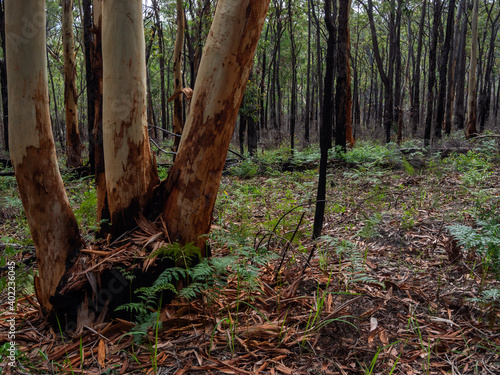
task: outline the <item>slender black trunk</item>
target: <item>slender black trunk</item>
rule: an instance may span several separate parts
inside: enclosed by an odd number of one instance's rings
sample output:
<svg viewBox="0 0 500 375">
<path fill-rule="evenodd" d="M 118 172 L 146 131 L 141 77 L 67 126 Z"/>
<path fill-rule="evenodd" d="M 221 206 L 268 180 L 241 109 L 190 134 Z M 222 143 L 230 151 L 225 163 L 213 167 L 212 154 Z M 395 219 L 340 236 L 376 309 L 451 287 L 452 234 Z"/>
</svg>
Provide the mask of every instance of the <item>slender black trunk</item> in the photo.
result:
<svg viewBox="0 0 500 375">
<path fill-rule="evenodd" d="M 453 34 L 453 25 L 455 6 L 455 0 L 450 0 L 447 19 L 445 40 L 442 48 L 442 52 L 439 67 L 439 79 L 438 98 L 436 112 L 436 119 L 434 135 L 436 138 L 440 139 L 442 134 L 442 130 L 445 113 L 445 104 L 447 81 L 447 73 L 451 73 L 448 71 L 449 55 Z"/>
<path fill-rule="evenodd" d="M 313 238 L 317 238 L 321 236 L 324 218 L 326 191 L 326 175 L 327 169 L 328 151 L 332 146 L 332 129 L 333 89 L 334 67 L 335 39 L 335 27 L 332 14 L 332 0 L 325 0 L 325 20 L 328 31 L 328 38 L 326 62 L 326 68 L 324 82 L 325 94 L 323 98 L 323 109 L 320 130 L 320 144 L 321 154 L 317 195 L 315 216 L 313 230 Z"/>
<path fill-rule="evenodd" d="M 434 13 L 432 30 L 431 35 L 431 42 L 429 54 L 429 70 L 428 81 L 427 104 L 427 109 L 425 125 L 424 142 L 425 147 L 429 146 L 431 138 L 432 121 L 433 117 L 434 93 L 434 87 L 436 79 L 436 56 L 438 33 L 440 22 L 440 12 L 441 4 L 440 0 L 435 0 L 434 7 Z"/>
</svg>

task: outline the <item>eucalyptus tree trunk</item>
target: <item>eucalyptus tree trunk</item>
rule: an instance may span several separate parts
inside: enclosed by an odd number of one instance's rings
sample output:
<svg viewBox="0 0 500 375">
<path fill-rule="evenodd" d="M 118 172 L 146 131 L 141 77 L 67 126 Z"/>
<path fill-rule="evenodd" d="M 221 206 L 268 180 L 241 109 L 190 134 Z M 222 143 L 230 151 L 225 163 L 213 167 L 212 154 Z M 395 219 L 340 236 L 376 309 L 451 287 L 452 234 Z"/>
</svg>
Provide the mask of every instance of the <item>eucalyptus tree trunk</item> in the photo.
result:
<svg viewBox="0 0 500 375">
<path fill-rule="evenodd" d="M 252 65 L 255 52 L 261 33 L 269 4 L 269 0 L 219 0 L 213 22 L 204 49 L 189 111 L 174 165 L 170 171 L 166 183 L 166 198 L 163 214 L 171 240 L 186 243 L 194 242 L 200 248 L 205 256 L 205 240 L 202 236 L 210 231 L 212 214 L 229 145 L 234 129 L 235 122 Z"/>
<path fill-rule="evenodd" d="M 476 128 L 477 120 L 476 108 L 477 104 L 477 95 L 476 91 L 477 87 L 477 58 L 478 36 L 478 6 L 479 0 L 473 0 L 472 26 L 471 39 L 471 54 L 469 71 L 468 88 L 467 118 L 467 124 L 465 133 L 467 138 L 474 136 L 477 132 Z"/>
<path fill-rule="evenodd" d="M 135 225 L 135 219 L 147 204 L 152 196 L 153 187 L 159 182 L 155 164 L 150 151 L 147 124 L 147 91 L 145 56 L 145 43 L 141 0 L 105 0 L 102 5 L 102 23 L 103 27 L 102 38 L 103 66 L 103 140 L 107 197 L 111 221 L 111 234 L 120 235 Z"/>
<path fill-rule="evenodd" d="M 182 50 L 184 42 L 185 20 L 183 4 L 182 0 L 176 0 L 177 22 L 177 31 L 174 49 L 174 95 L 182 90 Z M 182 96 L 178 95 L 174 100 L 173 121 L 173 132 L 180 135 L 183 130 L 183 115 Z M 179 143 L 179 137 L 175 137 L 174 144 L 174 151 L 177 150 Z"/>
<path fill-rule="evenodd" d="M 51 306 L 49 299 L 54 293 L 62 277 L 73 261 L 82 245 L 77 223 L 70 207 L 58 166 L 51 126 L 47 74 L 45 0 L 22 2 L 18 0 L 5 0 L 7 46 L 7 61 L 10 126 L 9 138 L 11 149 L 10 154 L 23 204 L 32 236 L 35 245 L 39 275 L 35 277 L 35 288 L 38 300 L 43 309 L 50 310 Z"/>
<path fill-rule="evenodd" d="M 82 165 L 81 154 L 81 148 L 80 135 L 78 125 L 78 121 L 77 104 L 78 96 L 76 88 L 76 78 L 75 47 L 73 28 L 73 0 L 62 0 L 62 35 L 64 63 L 64 95 L 65 107 L 66 129 L 66 146 L 67 159 L 66 163 L 68 167 L 78 167 Z"/>
</svg>

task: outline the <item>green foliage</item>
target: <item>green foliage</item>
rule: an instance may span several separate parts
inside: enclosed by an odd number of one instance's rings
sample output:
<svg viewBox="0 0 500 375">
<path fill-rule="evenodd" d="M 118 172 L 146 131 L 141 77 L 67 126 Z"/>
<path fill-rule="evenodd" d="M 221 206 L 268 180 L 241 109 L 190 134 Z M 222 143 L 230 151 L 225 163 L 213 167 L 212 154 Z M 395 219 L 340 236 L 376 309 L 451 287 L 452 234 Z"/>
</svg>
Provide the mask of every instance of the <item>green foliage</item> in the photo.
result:
<svg viewBox="0 0 500 375">
<path fill-rule="evenodd" d="M 480 208 L 480 211 L 476 218 L 476 228 L 465 225 L 457 224 L 446 227 L 454 238 L 455 237 L 460 245 L 467 249 L 476 251 L 481 258 L 487 270 L 490 266 L 499 276 L 500 272 L 500 217 L 498 209 L 500 202 L 499 200 L 494 208 L 488 209 Z"/>
<path fill-rule="evenodd" d="M 242 178 L 250 178 L 256 176 L 259 171 L 259 165 L 257 161 L 251 158 L 247 158 L 229 169 L 229 173 L 234 176 Z"/>
<path fill-rule="evenodd" d="M 382 214 L 380 213 L 375 213 L 372 215 L 364 221 L 364 225 L 363 226 L 358 232 L 358 236 L 365 239 L 370 239 L 374 237 L 376 237 L 380 235 L 379 230 L 379 225 L 381 224 L 382 220 Z"/>
<path fill-rule="evenodd" d="M 389 144 L 385 146 L 371 144 L 363 142 L 360 142 L 356 147 L 346 152 L 342 157 L 346 162 L 356 164 L 364 164 L 368 167 L 379 166 L 384 165 L 391 161 L 397 160 L 401 160 L 401 156 L 393 144 Z"/>
<path fill-rule="evenodd" d="M 34 293 L 34 271 L 27 266 L 22 262 L 16 262 L 15 275 L 15 283 L 16 295 L 29 294 Z M 17 248 L 12 245 L 23 245 L 18 241 L 9 237 L 0 238 L 0 242 L 5 243 L 5 248 L 0 255 L 0 268 L 6 267 L 9 261 L 13 261 L 15 256 L 17 256 L 23 252 L 22 247 Z M 8 284 L 8 278 L 3 276 L 0 280 L 0 293 L 3 292 Z"/>
<path fill-rule="evenodd" d="M 466 154 L 458 154 L 454 153 L 449 157 L 444 160 L 444 163 L 453 166 L 455 170 L 459 172 L 464 173 L 474 170 L 478 171 L 485 172 L 491 169 L 492 165 L 489 160 L 488 156 L 484 153 L 477 151 L 473 150 L 469 150 Z"/>
</svg>

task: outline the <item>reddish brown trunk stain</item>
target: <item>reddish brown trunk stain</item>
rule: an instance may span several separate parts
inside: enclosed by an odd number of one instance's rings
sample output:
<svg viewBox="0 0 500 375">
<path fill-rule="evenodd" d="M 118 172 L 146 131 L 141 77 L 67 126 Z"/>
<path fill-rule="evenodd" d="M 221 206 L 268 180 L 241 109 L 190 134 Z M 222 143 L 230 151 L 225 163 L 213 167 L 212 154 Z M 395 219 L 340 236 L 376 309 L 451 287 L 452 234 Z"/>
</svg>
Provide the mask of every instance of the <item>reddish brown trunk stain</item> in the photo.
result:
<svg viewBox="0 0 500 375">
<path fill-rule="evenodd" d="M 238 29 L 239 37 L 224 42 L 237 44 L 237 51 L 226 57 L 214 71 L 226 69 L 227 87 L 214 89 L 213 82 L 214 77 L 203 71 L 207 76 L 203 77 L 200 69 L 191 106 L 191 125 L 188 133 L 183 135 L 182 143 L 166 183 L 164 217 L 168 227 L 170 238 L 183 244 L 193 242 L 202 249 L 202 253 L 205 257 L 205 240 L 199 236 L 210 232 L 211 218 L 230 141 L 248 77 L 265 15 L 269 2 L 265 1 L 256 2 L 250 1 L 245 11 L 248 18 L 240 21 L 244 22 L 243 29 Z M 210 113 L 215 104 L 209 102 L 215 94 L 220 96 L 216 112 Z M 214 53 L 206 49 L 204 56 Z M 209 37 L 214 38 L 212 29 Z M 207 105 L 212 105 L 208 111 Z"/>
<path fill-rule="evenodd" d="M 26 152 L 22 160 L 13 160 L 14 167 L 21 197 L 36 250 L 37 262 L 40 275 L 36 283 L 36 294 L 43 309 L 50 310 L 49 298 L 54 292 L 65 271 L 70 268 L 76 256 L 83 245 L 76 220 L 68 202 L 57 164 L 48 111 L 48 94 L 46 90 L 45 79 L 40 75 L 39 83 L 34 98 L 36 118 L 35 131 L 39 138 L 39 145 L 27 147 Z"/>
</svg>

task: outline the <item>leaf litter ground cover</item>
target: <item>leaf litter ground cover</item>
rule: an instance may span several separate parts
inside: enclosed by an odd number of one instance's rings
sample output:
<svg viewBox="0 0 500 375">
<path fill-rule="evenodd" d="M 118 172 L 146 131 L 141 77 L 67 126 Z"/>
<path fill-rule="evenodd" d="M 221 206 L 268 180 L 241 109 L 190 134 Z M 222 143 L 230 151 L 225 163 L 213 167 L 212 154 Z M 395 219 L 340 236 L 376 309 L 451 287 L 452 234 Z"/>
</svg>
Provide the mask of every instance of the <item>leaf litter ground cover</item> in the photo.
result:
<svg viewBox="0 0 500 375">
<path fill-rule="evenodd" d="M 42 317 L 35 297 L 28 288 L 18 295 L 16 315 L 17 369 L 4 368 L 4 373 L 45 374 L 127 374 L 132 373 L 189 374 L 500 374 L 499 286 L 492 254 L 465 246 L 449 233 L 455 224 L 464 224 L 479 232 L 477 216 L 498 218 L 500 177 L 498 156 L 473 152 L 465 155 L 455 154 L 448 158 L 431 157 L 415 170 L 410 164 L 371 160 L 367 163 L 332 160 L 328 180 L 328 199 L 323 238 L 311 241 L 317 170 L 280 172 L 267 168 L 247 179 L 228 175 L 223 178 L 210 239 L 214 259 L 231 258 L 227 274 L 192 300 L 178 299 L 159 311 L 151 310 L 149 325 L 139 324 L 135 319 L 106 321 L 91 327 L 81 327 L 81 333 L 73 337 L 53 329 Z M 128 256 L 139 256 L 146 246 L 154 246 L 162 227 L 143 224 L 124 242 L 111 245 L 100 243 L 87 250 L 95 264 L 126 249 Z M 2 215 L 17 218 L 1 224 L 5 235 L 15 239 L 17 232 L 9 232 L 23 223 L 13 205 L 3 209 Z M 13 314 L 6 309 L 7 293 L 3 290 L 0 322 L 0 342 L 7 342 L 8 320 Z M 14 251 L 9 258 L 26 265 L 22 272 L 28 273 L 34 261 L 31 251 Z M 2 362 L 6 357 L 6 344 L 0 344 Z"/>
</svg>

